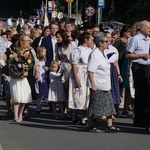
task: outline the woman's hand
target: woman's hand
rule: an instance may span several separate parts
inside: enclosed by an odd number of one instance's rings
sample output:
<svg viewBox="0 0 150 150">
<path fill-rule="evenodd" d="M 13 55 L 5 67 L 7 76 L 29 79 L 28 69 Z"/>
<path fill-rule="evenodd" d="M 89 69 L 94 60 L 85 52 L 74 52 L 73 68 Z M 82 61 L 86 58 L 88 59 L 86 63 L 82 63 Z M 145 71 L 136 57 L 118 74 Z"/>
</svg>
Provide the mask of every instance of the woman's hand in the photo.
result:
<svg viewBox="0 0 150 150">
<path fill-rule="evenodd" d="M 35 78 L 36 79 L 39 81 L 40 81 L 40 72 L 38 71 L 36 71 Z"/>
<path fill-rule="evenodd" d="M 80 79 L 76 79 L 76 85 L 79 87 L 81 87 L 81 84 Z"/>
<path fill-rule="evenodd" d="M 45 67 L 45 69 L 44 67 L 45 71 L 49 71 L 49 67 Z"/>
<path fill-rule="evenodd" d="M 92 91 L 95 93 L 97 93 L 97 89 L 96 86 L 92 86 Z"/>
<path fill-rule="evenodd" d="M 27 71 L 23 73 L 23 77 L 27 77 L 28 75 L 28 71 Z"/>
<path fill-rule="evenodd" d="M 121 76 L 122 75 L 118 75 L 118 80 L 121 84 L 123 81 L 123 80 Z"/>
</svg>

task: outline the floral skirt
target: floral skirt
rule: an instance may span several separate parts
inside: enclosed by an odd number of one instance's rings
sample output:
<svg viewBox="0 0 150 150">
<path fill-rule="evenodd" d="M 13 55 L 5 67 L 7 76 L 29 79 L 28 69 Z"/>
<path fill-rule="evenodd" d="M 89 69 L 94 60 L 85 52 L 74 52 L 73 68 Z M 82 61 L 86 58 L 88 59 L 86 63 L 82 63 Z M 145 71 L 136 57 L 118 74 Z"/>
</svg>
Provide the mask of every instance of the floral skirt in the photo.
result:
<svg viewBox="0 0 150 150">
<path fill-rule="evenodd" d="M 120 96 L 120 90 L 118 78 L 118 74 L 115 66 L 113 65 L 115 64 L 111 64 L 111 92 L 114 103 L 115 104 L 120 104 L 121 101 Z"/>
<path fill-rule="evenodd" d="M 90 117 L 94 117 L 109 116 L 116 114 L 116 113 L 113 101 L 111 94 L 111 92 L 109 91 L 104 91 L 98 90 L 97 93 L 92 92 L 92 89 L 90 95 L 90 101 L 88 111 L 88 116 Z"/>
<path fill-rule="evenodd" d="M 68 107 L 71 109 L 83 110 L 87 109 L 87 108 L 89 104 L 89 99 L 90 95 L 89 88 L 87 86 L 87 68 L 86 70 L 87 66 L 85 65 L 77 65 L 78 75 L 81 83 L 81 87 L 77 87 L 74 76 L 72 72 L 71 73 L 69 81 L 69 92 Z"/>
</svg>

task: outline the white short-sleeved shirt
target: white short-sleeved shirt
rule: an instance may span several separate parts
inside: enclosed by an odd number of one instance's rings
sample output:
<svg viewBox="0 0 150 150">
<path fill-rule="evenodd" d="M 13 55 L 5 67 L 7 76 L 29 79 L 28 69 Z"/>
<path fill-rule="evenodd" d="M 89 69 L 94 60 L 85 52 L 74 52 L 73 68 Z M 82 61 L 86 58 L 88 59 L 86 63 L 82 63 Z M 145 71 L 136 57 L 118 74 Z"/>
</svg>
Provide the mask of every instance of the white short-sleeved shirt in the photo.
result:
<svg viewBox="0 0 150 150">
<path fill-rule="evenodd" d="M 102 54 L 98 48 L 97 48 L 90 54 L 88 62 L 88 71 L 93 72 L 93 75 L 96 87 L 98 90 L 109 91 L 111 89 L 110 74 L 110 64 L 107 58 Z M 88 85 L 91 89 L 92 87 L 89 79 L 88 81 Z"/>
<path fill-rule="evenodd" d="M 117 61 L 119 56 L 118 51 L 114 46 L 110 45 L 107 47 L 109 48 L 104 50 L 104 54 L 108 59 L 110 63 L 115 63 Z"/>
<path fill-rule="evenodd" d="M 149 53 L 150 49 L 150 38 L 148 37 L 146 38 L 140 33 L 131 38 L 130 42 L 127 48 L 127 51 L 134 54 L 140 54 L 145 53 L 149 54 L 150 52 Z M 137 60 L 133 60 L 133 62 L 136 62 L 140 64 L 146 65 L 150 64 L 150 59 L 146 60 L 140 59 L 135 59 Z"/>
<path fill-rule="evenodd" d="M 80 60 L 81 63 L 80 59 L 81 61 L 82 59 L 82 63 L 87 64 L 88 64 L 88 60 L 89 56 L 92 51 L 92 49 L 87 47 L 80 46 L 76 48 L 71 52 L 70 59 L 71 64 L 78 64 Z"/>
<path fill-rule="evenodd" d="M 12 20 L 9 18 L 7 21 L 7 25 L 9 26 L 13 26 Z"/>
</svg>

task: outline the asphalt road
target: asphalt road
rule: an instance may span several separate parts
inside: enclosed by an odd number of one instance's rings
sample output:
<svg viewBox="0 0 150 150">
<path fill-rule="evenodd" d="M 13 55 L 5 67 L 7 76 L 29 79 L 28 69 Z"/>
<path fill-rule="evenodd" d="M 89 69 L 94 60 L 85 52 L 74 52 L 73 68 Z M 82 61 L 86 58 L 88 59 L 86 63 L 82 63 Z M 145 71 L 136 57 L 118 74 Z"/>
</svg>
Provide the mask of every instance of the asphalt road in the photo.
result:
<svg viewBox="0 0 150 150">
<path fill-rule="evenodd" d="M 6 119 L 6 106 L 4 101 L 0 101 L 0 113 L 2 117 L 2 120 L 0 120 L 0 150 L 135 150 L 150 150 L 150 134 L 147 134 L 143 128 L 138 128 L 132 127 L 133 120 L 129 118 L 119 118 L 113 123 L 122 129 L 117 133 L 94 133 L 88 132 L 86 126 L 76 125 L 72 124 L 71 119 L 65 120 L 54 120 L 52 114 L 48 109 L 47 104 L 43 103 L 43 112 L 40 114 L 36 114 L 35 111 L 36 106 L 33 104 L 29 107 L 31 119 L 20 123 L 16 123 L 11 119 Z M 100 127 L 103 131 L 105 128 L 105 122 L 95 121 L 97 127 Z"/>
</svg>

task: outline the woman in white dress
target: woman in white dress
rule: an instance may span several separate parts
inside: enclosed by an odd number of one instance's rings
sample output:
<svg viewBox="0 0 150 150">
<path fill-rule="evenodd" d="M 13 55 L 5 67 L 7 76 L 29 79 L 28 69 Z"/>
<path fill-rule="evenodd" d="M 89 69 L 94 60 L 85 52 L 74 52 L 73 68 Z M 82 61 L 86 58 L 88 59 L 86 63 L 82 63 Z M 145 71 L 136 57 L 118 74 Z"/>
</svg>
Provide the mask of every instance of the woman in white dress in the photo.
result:
<svg viewBox="0 0 150 150">
<path fill-rule="evenodd" d="M 83 113 L 82 114 L 81 124 L 85 124 L 86 112 L 87 106 L 88 108 L 89 98 L 89 90 L 86 85 L 87 79 L 87 66 L 89 54 L 93 51 L 92 50 L 90 47 L 92 47 L 94 43 L 93 42 L 93 38 L 91 34 L 87 32 L 85 32 L 81 34 L 79 40 L 79 46 L 72 51 L 70 57 L 70 61 L 72 65 L 72 73 L 70 74 L 69 87 L 69 108 L 73 110 L 73 123 L 78 123 L 77 116 L 77 110 L 79 110 Z"/>
<path fill-rule="evenodd" d="M 68 40 L 68 36 L 66 32 L 67 31 L 62 30 L 58 30 L 56 33 L 57 42 L 56 45 L 56 56 L 55 58 L 61 61 L 61 65 L 64 70 L 65 70 L 63 74 L 63 86 L 65 90 L 66 96 L 68 99 L 69 80 L 70 72 L 71 68 L 70 59 L 70 54 L 73 49 L 77 47 L 75 43 L 76 42 L 71 42 Z M 65 113 L 67 113 L 67 107 L 66 105 Z M 67 105 L 67 102 L 66 103 Z"/>
<path fill-rule="evenodd" d="M 28 58 L 30 58 L 30 63 L 33 64 L 31 68 L 30 66 L 30 71 L 29 69 L 25 71 L 21 72 L 17 72 L 17 74 L 13 69 L 12 71 L 11 65 L 9 69 L 11 78 L 10 83 L 10 89 L 11 95 L 14 105 L 14 121 L 18 122 L 22 122 L 22 115 L 24 108 L 25 104 L 30 103 L 32 100 L 31 87 L 28 80 L 27 81 L 27 76 L 31 73 L 29 73 L 33 68 L 36 61 L 34 57 L 34 53 L 32 48 L 30 46 L 31 39 L 30 38 L 28 35 L 21 35 L 19 38 L 18 44 L 16 48 L 16 53 L 19 54 L 23 55 L 25 58 L 24 52 L 28 50 Z M 37 65 L 35 68 L 36 73 L 35 77 L 38 78 L 38 75 L 39 69 Z M 18 67 L 19 69 L 19 65 L 18 63 Z"/>
<path fill-rule="evenodd" d="M 23 74 L 20 73 L 16 74 L 12 71 L 10 69 L 10 74 L 11 78 L 10 83 L 10 89 L 11 95 L 14 105 L 14 121 L 18 122 L 22 122 L 22 115 L 25 104 L 31 102 L 32 98 L 31 93 L 31 89 L 27 79 L 26 76 L 28 76 L 28 72 L 26 72 Z"/>
</svg>

